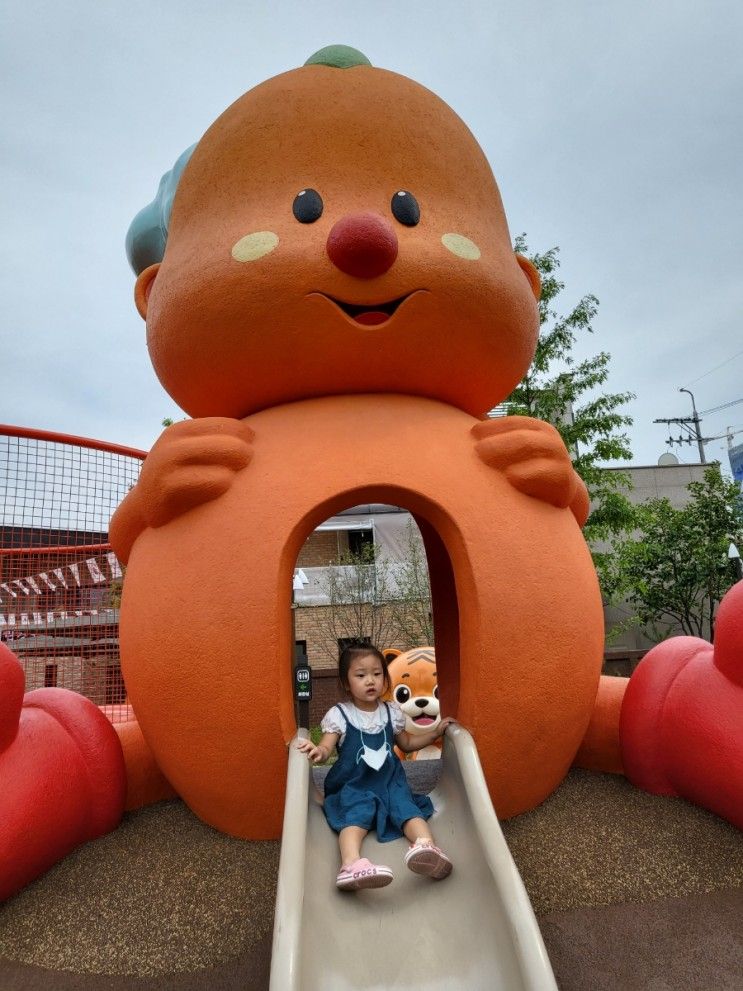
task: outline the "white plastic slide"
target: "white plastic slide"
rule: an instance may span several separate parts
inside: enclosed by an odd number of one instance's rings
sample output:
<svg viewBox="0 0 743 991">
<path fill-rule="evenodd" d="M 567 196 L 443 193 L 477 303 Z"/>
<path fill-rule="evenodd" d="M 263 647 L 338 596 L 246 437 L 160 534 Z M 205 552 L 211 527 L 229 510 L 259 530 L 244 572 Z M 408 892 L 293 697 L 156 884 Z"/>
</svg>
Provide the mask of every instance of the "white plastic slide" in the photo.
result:
<svg viewBox="0 0 743 991">
<path fill-rule="evenodd" d="M 440 783 L 431 795 L 436 811 L 430 823 L 437 841 L 452 859 L 455 868 L 449 878 L 438 882 L 415 875 L 403 867 L 406 840 L 379 845 L 372 833 L 365 841 L 364 856 L 391 867 L 396 878 L 387 888 L 341 893 L 333 885 L 338 868 L 337 838 L 326 823 L 307 759 L 291 743 L 274 931 L 270 991 L 499 991 L 556 991 L 557 986 L 529 899 L 504 839 L 487 790 L 474 742 L 468 731 L 453 725 L 446 734 Z"/>
</svg>

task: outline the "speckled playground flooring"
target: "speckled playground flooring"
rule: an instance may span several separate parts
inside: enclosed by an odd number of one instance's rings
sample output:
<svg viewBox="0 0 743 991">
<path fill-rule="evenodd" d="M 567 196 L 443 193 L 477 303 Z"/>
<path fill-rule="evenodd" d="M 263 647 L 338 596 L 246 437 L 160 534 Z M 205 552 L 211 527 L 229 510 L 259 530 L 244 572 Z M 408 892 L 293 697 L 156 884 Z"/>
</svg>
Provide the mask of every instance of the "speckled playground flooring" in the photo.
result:
<svg viewBox="0 0 743 991">
<path fill-rule="evenodd" d="M 242 973 L 239 986 L 265 989 L 279 855 L 279 842 L 243 842 L 226 837 L 200 822 L 180 801 L 169 801 L 127 815 L 119 830 L 82 848 L 0 908 L 0 989 L 86 989 L 238 987 L 227 978 Z M 545 934 L 551 956 L 560 928 L 554 920 L 572 919 L 577 930 L 585 927 L 581 910 L 624 911 L 640 904 L 645 912 L 682 898 L 691 912 L 698 898 L 714 891 L 723 899 L 724 920 L 738 916 L 743 934 L 743 835 L 724 821 L 681 800 L 660 798 L 635 790 L 624 778 L 573 770 L 560 788 L 539 808 L 504 824 L 504 831 Z M 427 790 L 435 780 L 438 762 L 407 765 L 417 791 Z M 743 962 L 743 941 L 733 948 Z M 659 983 L 647 987 L 670 988 L 676 985 Z M 248 970 L 256 976 L 245 983 Z"/>
<path fill-rule="evenodd" d="M 643 903 L 743 886 L 743 833 L 716 816 L 679 799 L 660 798 L 636 789 L 623 777 L 573 770 L 560 788 L 538 808 L 501 825 L 537 915 L 583 907 L 607 906 L 619 903 Z"/>
</svg>

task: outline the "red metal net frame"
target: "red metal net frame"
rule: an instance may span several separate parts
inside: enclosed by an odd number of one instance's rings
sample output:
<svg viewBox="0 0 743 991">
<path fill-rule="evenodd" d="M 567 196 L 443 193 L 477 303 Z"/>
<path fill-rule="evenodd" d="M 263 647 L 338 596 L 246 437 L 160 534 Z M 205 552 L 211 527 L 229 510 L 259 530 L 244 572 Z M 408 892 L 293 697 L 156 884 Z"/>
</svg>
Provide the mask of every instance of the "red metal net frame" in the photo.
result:
<svg viewBox="0 0 743 991">
<path fill-rule="evenodd" d="M 124 571 L 108 541 L 108 522 L 119 503 L 136 482 L 146 452 L 93 439 L 0 424 L 0 637 L 14 652 L 24 667 L 27 690 L 47 686 L 67 688 L 84 694 L 103 709 L 113 721 L 124 721 L 130 715 L 119 660 L 118 618 Z"/>
</svg>

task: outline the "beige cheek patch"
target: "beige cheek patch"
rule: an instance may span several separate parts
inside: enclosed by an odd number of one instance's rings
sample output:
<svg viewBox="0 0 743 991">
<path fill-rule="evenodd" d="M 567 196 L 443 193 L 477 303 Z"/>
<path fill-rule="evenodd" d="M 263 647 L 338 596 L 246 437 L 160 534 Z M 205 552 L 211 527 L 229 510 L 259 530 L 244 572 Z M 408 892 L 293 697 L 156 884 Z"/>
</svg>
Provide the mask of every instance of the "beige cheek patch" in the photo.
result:
<svg viewBox="0 0 743 991">
<path fill-rule="evenodd" d="M 254 261 L 268 254 L 276 248 L 279 242 L 279 238 L 275 233 L 268 231 L 262 231 L 249 234 L 238 240 L 232 248 L 231 253 L 233 259 L 239 262 L 249 262 Z"/>
<path fill-rule="evenodd" d="M 480 258 L 481 254 L 479 247 L 470 239 L 462 235 L 455 233 L 447 233 L 442 236 L 441 240 L 444 246 L 451 252 L 458 257 L 468 260 L 476 260 Z"/>
</svg>

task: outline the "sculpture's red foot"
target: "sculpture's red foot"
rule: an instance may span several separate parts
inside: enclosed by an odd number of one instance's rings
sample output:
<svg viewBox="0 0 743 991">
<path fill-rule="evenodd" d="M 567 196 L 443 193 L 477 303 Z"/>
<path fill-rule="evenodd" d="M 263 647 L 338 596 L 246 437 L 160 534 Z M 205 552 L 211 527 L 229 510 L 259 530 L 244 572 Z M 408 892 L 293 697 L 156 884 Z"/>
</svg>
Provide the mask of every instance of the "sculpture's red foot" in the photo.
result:
<svg viewBox="0 0 743 991">
<path fill-rule="evenodd" d="M 715 646 L 694 637 L 675 637 L 657 646 L 647 654 L 630 679 L 623 703 L 620 724 L 622 755 L 626 776 L 639 787 L 654 793 L 681 796 L 714 812 L 743 829 L 743 581 L 728 592 L 717 611 Z"/>
<path fill-rule="evenodd" d="M 123 756 L 117 736 L 108 720 L 87 698 L 63 689 L 39 689 L 24 696 L 24 678 L 21 666 L 9 649 L 0 643 L 0 901 L 10 897 L 82 843 L 111 831 L 119 823 L 123 811 L 126 786 Z"/>
</svg>

